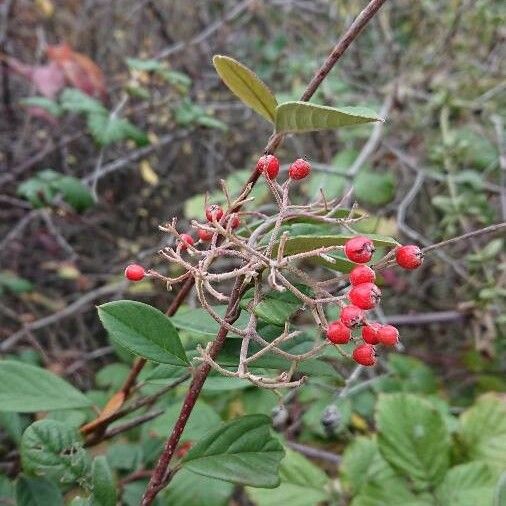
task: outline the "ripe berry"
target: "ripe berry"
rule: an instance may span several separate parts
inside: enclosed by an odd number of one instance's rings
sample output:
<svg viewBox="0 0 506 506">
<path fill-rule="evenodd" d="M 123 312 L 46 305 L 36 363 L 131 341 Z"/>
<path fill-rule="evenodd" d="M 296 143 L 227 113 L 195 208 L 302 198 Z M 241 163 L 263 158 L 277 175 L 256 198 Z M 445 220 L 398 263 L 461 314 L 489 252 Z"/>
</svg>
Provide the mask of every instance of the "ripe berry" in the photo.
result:
<svg viewBox="0 0 506 506">
<path fill-rule="evenodd" d="M 373 242 L 369 238 L 362 236 L 357 236 L 348 240 L 345 244 L 344 250 L 346 255 L 348 259 L 356 263 L 366 263 L 370 261 L 375 250 Z"/>
<path fill-rule="evenodd" d="M 362 326 L 362 338 L 367 344 L 374 345 L 379 343 L 378 337 L 378 333 L 382 326 L 380 323 L 374 322 L 368 323 L 370 324 Z"/>
<path fill-rule="evenodd" d="M 211 240 L 213 236 L 213 233 L 207 230 L 201 229 L 199 229 L 197 233 L 200 240 L 206 242 Z"/>
<path fill-rule="evenodd" d="M 289 168 L 289 177 L 294 180 L 300 180 L 306 177 L 310 174 L 311 170 L 311 164 L 303 159 L 299 158 L 292 163 Z"/>
<path fill-rule="evenodd" d="M 376 363 L 376 358 L 374 347 L 369 344 L 361 344 L 356 347 L 353 351 L 352 356 L 354 361 L 361 365 L 366 366 L 372 366 Z"/>
<path fill-rule="evenodd" d="M 181 241 L 181 250 L 185 250 L 187 249 L 189 245 L 193 247 L 194 241 L 191 235 L 184 233 L 183 235 L 182 233 L 180 237 Z"/>
<path fill-rule="evenodd" d="M 418 268 L 423 262 L 423 253 L 419 247 L 415 245 L 405 245 L 397 248 L 395 252 L 396 258 L 398 265 L 405 269 L 412 270 Z"/>
<path fill-rule="evenodd" d="M 236 213 L 232 213 L 228 218 L 227 222 L 232 229 L 234 229 L 238 228 L 241 222 L 239 217 Z"/>
<path fill-rule="evenodd" d="M 341 321 L 345 326 L 350 328 L 361 324 L 365 316 L 365 314 L 363 310 L 353 305 L 349 305 L 344 307 L 341 311 L 340 318 Z"/>
<path fill-rule="evenodd" d="M 256 166 L 256 170 L 263 173 L 271 179 L 275 179 L 279 172 L 280 164 L 278 158 L 273 155 L 265 155 L 260 157 L 258 161 Z"/>
<path fill-rule="evenodd" d="M 131 264 L 126 267 L 126 268 L 124 272 L 125 276 L 128 280 L 136 282 L 137 281 L 139 281 L 143 279 L 145 275 L 145 269 L 141 265 L 135 264 Z"/>
<path fill-rule="evenodd" d="M 350 272 L 349 277 L 350 284 L 354 286 L 364 283 L 372 283 L 376 280 L 376 275 L 373 269 L 366 265 L 358 265 Z"/>
<path fill-rule="evenodd" d="M 377 335 L 379 343 L 388 346 L 393 346 L 398 343 L 399 339 L 399 332 L 394 326 L 390 325 L 385 325 L 379 330 Z"/>
<path fill-rule="evenodd" d="M 348 294 L 348 297 L 352 304 L 360 308 L 365 310 L 372 309 L 379 301 L 381 297 L 381 291 L 375 284 L 371 283 L 363 283 L 353 287 Z"/>
<path fill-rule="evenodd" d="M 219 205 L 215 204 L 212 204 L 207 207 L 205 211 L 206 217 L 209 222 L 212 222 L 213 220 L 220 221 L 224 213 L 222 209 Z"/>
<path fill-rule="evenodd" d="M 340 321 L 334 321 L 329 324 L 327 331 L 327 337 L 332 343 L 337 344 L 346 344 L 350 340 L 351 334 L 351 330 Z"/>
</svg>

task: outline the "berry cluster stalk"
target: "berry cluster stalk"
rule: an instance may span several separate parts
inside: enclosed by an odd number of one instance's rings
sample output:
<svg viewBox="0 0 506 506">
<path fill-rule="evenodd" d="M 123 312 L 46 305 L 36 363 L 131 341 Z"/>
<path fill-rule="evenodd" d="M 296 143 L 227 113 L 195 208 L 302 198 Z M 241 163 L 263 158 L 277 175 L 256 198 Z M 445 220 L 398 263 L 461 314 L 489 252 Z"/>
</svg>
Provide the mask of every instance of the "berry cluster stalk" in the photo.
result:
<svg viewBox="0 0 506 506">
<path fill-rule="evenodd" d="M 151 505 L 159 492 L 168 482 L 171 475 L 168 471 L 168 467 L 185 426 L 202 389 L 204 383 L 211 369 L 210 365 L 204 361 L 197 369 L 182 406 L 180 414 L 172 431 L 164 446 L 163 451 L 152 475 L 141 504 L 145 506 Z M 338 42 L 321 67 L 317 72 L 301 97 L 301 101 L 308 101 L 313 95 L 336 63 L 353 41 L 386 1 L 387 0 L 371 0 L 364 10 L 359 14 Z M 224 320 L 230 324 L 237 320 L 239 302 L 242 294 L 246 288 L 242 277 L 238 277 L 235 282 Z M 212 359 L 216 358 L 226 339 L 228 332 L 226 327 L 222 326 L 219 331 L 209 350 L 209 355 Z M 272 154 L 283 140 L 283 135 L 274 133 L 264 151 L 268 154 Z M 261 174 L 255 169 L 245 186 L 245 190 L 252 187 L 256 182 Z M 183 284 L 183 290 L 189 291 L 193 283 L 192 277 Z"/>
</svg>

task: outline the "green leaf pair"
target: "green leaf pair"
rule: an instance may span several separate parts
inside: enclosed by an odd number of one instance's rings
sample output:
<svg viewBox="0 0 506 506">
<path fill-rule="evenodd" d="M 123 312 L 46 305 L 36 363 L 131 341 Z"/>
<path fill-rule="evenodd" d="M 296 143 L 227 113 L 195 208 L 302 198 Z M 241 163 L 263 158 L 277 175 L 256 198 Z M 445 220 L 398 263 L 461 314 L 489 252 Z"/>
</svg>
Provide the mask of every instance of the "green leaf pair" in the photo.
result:
<svg viewBox="0 0 506 506">
<path fill-rule="evenodd" d="M 336 108 L 302 102 L 287 102 L 279 104 L 269 88 L 254 72 L 229 56 L 215 55 L 213 59 L 213 63 L 218 74 L 231 91 L 245 104 L 273 124 L 277 133 L 298 133 L 337 128 L 382 120 L 374 111 L 364 107 L 346 107 Z"/>
</svg>

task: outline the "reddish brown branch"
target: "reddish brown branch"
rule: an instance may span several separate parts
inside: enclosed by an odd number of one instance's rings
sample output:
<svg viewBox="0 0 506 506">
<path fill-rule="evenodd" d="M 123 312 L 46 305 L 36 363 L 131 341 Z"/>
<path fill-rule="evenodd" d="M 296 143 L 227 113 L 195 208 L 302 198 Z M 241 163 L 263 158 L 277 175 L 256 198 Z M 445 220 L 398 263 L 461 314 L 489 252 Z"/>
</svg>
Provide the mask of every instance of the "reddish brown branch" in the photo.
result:
<svg viewBox="0 0 506 506">
<path fill-rule="evenodd" d="M 178 418 L 170 436 L 166 442 L 162 453 L 152 475 L 141 504 L 145 506 L 151 505 L 159 492 L 168 482 L 171 476 L 167 474 L 168 467 L 188 419 L 199 396 L 204 383 L 210 371 L 209 363 L 203 363 L 196 371 L 194 378 L 185 398 Z M 338 42 L 322 66 L 315 75 L 302 95 L 301 100 L 306 101 L 310 99 L 341 56 L 379 9 L 387 0 L 372 0 L 353 22 Z M 244 289 L 242 278 L 238 278 L 232 291 L 225 318 L 225 322 L 232 323 L 237 319 L 239 301 Z M 216 358 L 226 339 L 228 331 L 222 326 L 211 346 L 209 353 L 212 360 Z M 269 141 L 264 151 L 268 153 L 274 152 L 283 139 L 283 134 L 274 134 Z M 259 173 L 255 169 L 246 184 L 254 185 L 259 177 Z"/>
</svg>

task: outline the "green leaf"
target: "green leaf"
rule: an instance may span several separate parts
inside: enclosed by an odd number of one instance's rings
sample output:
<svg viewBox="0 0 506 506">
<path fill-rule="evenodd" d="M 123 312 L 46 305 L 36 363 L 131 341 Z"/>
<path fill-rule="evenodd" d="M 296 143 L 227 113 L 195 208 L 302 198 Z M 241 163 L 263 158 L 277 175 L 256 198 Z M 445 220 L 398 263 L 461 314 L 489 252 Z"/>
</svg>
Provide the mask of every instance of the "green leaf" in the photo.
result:
<svg viewBox="0 0 506 506">
<path fill-rule="evenodd" d="M 481 506 L 492 506 L 495 480 L 490 470 L 485 463 L 477 462 L 471 462 L 454 467 L 448 471 L 443 481 L 436 490 L 436 496 L 440 504 L 446 506 L 475 506 L 479 504 Z"/>
<path fill-rule="evenodd" d="M 270 324 L 280 326 L 284 326 L 286 321 L 302 306 L 302 302 L 290 291 L 281 292 L 272 290 L 262 296 L 261 300 L 252 309 L 255 315 L 260 319 Z M 244 309 L 251 311 L 249 307 L 253 297 L 253 290 L 250 290 L 245 293 L 240 302 L 240 306 Z M 298 284 L 297 288 L 302 292 L 308 295 L 311 291 L 306 287 Z"/>
<path fill-rule="evenodd" d="M 114 478 L 108 463 L 104 456 L 98 456 L 93 460 L 92 469 L 92 489 L 91 506 L 116 506 L 117 499 L 116 486 Z"/>
<path fill-rule="evenodd" d="M 25 418 L 14 412 L 4 412 L 0 411 L 0 429 L 3 429 L 8 436 L 15 442 L 18 444 L 20 442 L 24 428 L 27 424 Z"/>
<path fill-rule="evenodd" d="M 24 106 L 41 108 L 50 114 L 55 117 L 59 117 L 62 113 L 62 109 L 58 103 L 46 97 L 38 96 L 34 96 L 32 97 L 28 97 L 20 100 L 20 104 Z"/>
<path fill-rule="evenodd" d="M 167 505 L 188 506 L 227 506 L 229 503 L 229 499 L 232 494 L 234 487 L 231 483 L 224 482 L 224 481 L 203 476 L 197 476 L 188 470 L 182 469 L 174 477 L 171 481 L 166 491 L 163 495 L 163 504 Z"/>
<path fill-rule="evenodd" d="M 8 291 L 16 294 L 20 294 L 32 291 L 33 289 L 33 284 L 29 281 L 11 272 L 7 271 L 0 271 L 0 293 L 2 293 L 4 289 Z"/>
<path fill-rule="evenodd" d="M 213 428 L 220 424 L 222 420 L 215 410 L 209 405 L 203 401 L 199 400 L 196 404 L 182 434 L 182 441 L 191 441 L 193 442 L 198 440 Z M 181 411 L 182 401 L 168 407 L 164 414 L 154 420 L 150 425 L 150 432 L 156 436 L 165 437 L 170 429 L 175 423 Z"/>
<path fill-rule="evenodd" d="M 341 475 L 343 482 L 353 495 L 358 494 L 365 484 L 372 482 L 383 482 L 396 476 L 395 472 L 382 457 L 380 453 L 376 442 L 374 439 L 363 437 L 358 437 L 347 447 L 343 455 L 343 459 L 340 467 Z"/>
<path fill-rule="evenodd" d="M 197 308 L 193 309 L 187 308 L 180 310 L 173 316 L 170 319 L 176 328 L 195 334 L 209 336 L 214 338 L 218 332 L 220 327 L 219 323 L 210 316 L 209 313 L 202 308 Z M 242 312 L 235 324 L 239 327 L 243 327 L 247 324 L 249 317 L 248 312 Z M 223 317 L 226 311 L 226 305 L 219 305 L 212 308 Z M 229 333 L 228 337 L 240 337 L 232 333 Z"/>
<path fill-rule="evenodd" d="M 337 108 L 296 101 L 298 102 L 286 102 L 277 106 L 275 121 L 276 132 L 281 133 L 286 133 L 290 132 L 297 133 L 337 128 L 382 120 L 375 112 L 365 107 L 345 107 Z"/>
<path fill-rule="evenodd" d="M 90 114 L 89 113 L 107 114 L 107 109 L 97 100 L 75 88 L 66 88 L 61 95 L 60 102 L 63 109 L 69 112 Z"/>
<path fill-rule="evenodd" d="M 252 71 L 242 64 L 230 57 L 219 55 L 213 56 L 213 63 L 217 72 L 223 81 L 234 94 L 244 103 L 271 123 L 275 123 L 277 102 L 275 97 L 265 83 Z"/>
<path fill-rule="evenodd" d="M 61 378 L 41 368 L 16 361 L 5 360 L 0 362 L 0 407 L 1 411 L 32 412 L 87 407 L 91 405 L 91 401 L 87 397 Z"/>
<path fill-rule="evenodd" d="M 460 437 L 464 445 L 468 458 L 474 460 L 481 460 L 485 461 L 490 465 L 502 469 L 506 469 L 506 404 L 500 396 L 491 393 L 480 397 L 474 406 L 464 412 L 460 418 Z"/>
<path fill-rule="evenodd" d="M 137 443 L 116 443 L 111 445 L 107 449 L 107 461 L 110 466 L 115 469 L 127 471 L 132 471 L 139 468 L 142 464 L 142 447 Z"/>
<path fill-rule="evenodd" d="M 90 459 L 86 451 L 83 447 L 79 435 L 75 429 L 55 420 L 44 419 L 34 423 L 27 428 L 23 435 L 20 447 L 21 459 L 23 468 L 27 473 L 39 476 L 44 476 L 62 483 L 70 483 L 86 479 L 90 465 Z"/>
<path fill-rule="evenodd" d="M 98 307 L 99 318 L 112 339 L 135 354 L 158 363 L 166 363 L 176 365 L 185 365 L 189 363 L 175 327 L 168 317 L 158 310 L 144 303 L 128 300 L 121 300 L 104 304 Z"/>
<path fill-rule="evenodd" d="M 450 436 L 441 414 L 422 398 L 411 394 L 381 395 L 377 405 L 376 422 L 378 429 L 378 446 L 383 457 L 395 468 L 413 480 L 420 488 L 440 483 L 449 465 Z"/>
<path fill-rule="evenodd" d="M 280 462 L 284 455 L 284 451 L 280 442 L 270 434 L 270 418 L 263 415 L 248 415 L 229 422 L 210 432 L 191 449 L 182 461 L 185 468 L 198 474 L 223 480 L 258 487 L 274 488 L 279 484 L 278 470 Z"/>
<path fill-rule="evenodd" d="M 41 478 L 28 478 L 24 476 L 19 476 L 16 486 L 16 506 L 63 506 L 64 503 L 62 494 L 56 484 L 51 481 Z"/>
<path fill-rule="evenodd" d="M 127 65 L 130 69 L 149 72 L 154 71 L 160 70 L 164 68 L 164 64 L 157 59 L 151 59 L 127 58 L 126 61 Z"/>
<path fill-rule="evenodd" d="M 328 494 L 325 490 L 327 484 L 329 480 L 326 474 L 304 457 L 298 453 L 288 450 L 280 466 L 280 485 L 274 489 L 252 488 L 247 489 L 249 495 L 257 506 L 277 506 L 281 505 L 300 506 L 314 506 L 323 502 L 328 498 Z"/>
<path fill-rule="evenodd" d="M 359 202 L 376 206 L 384 205 L 390 202 L 395 196 L 395 179 L 392 173 L 380 173 L 369 170 L 364 170 L 359 172 L 353 183 L 355 195 Z"/>
<path fill-rule="evenodd" d="M 147 135 L 126 119 L 117 117 L 107 112 L 105 113 L 93 113 L 88 115 L 87 125 L 90 132 L 94 139 L 99 145 L 104 146 L 120 141 L 130 139 L 134 141 L 139 147 L 149 143 Z"/>
<path fill-rule="evenodd" d="M 329 246 L 342 246 L 353 236 L 349 234 L 337 234 L 335 235 L 299 235 L 292 237 L 288 237 L 285 246 L 285 256 L 291 255 Z M 367 236 L 373 241 L 375 246 L 391 248 L 397 245 L 397 240 L 382 235 L 374 234 L 368 234 Z M 275 244 L 272 255 L 275 256 L 278 250 L 279 242 Z M 288 230 L 290 236 L 290 230 Z"/>
<path fill-rule="evenodd" d="M 91 207 L 94 203 L 92 195 L 86 186 L 81 181 L 74 177 L 70 176 L 63 176 L 54 182 L 51 186 L 55 193 L 61 193 L 64 201 L 73 207 L 77 212 L 81 212 Z"/>
</svg>

